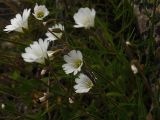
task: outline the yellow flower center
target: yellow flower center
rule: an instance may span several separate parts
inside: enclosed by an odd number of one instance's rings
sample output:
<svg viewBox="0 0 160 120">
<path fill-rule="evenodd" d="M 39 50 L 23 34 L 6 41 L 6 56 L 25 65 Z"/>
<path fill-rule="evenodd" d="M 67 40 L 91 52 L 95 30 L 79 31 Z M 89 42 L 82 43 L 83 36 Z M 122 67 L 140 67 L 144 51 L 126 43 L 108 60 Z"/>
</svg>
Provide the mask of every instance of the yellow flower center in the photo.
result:
<svg viewBox="0 0 160 120">
<path fill-rule="evenodd" d="M 93 86 L 93 84 L 91 80 L 90 79 L 87 83 L 87 87 L 90 88 L 94 87 Z"/>
<path fill-rule="evenodd" d="M 44 16 L 44 12 L 40 11 L 37 13 L 37 17 L 40 18 L 42 18 Z"/>
<path fill-rule="evenodd" d="M 83 62 L 79 59 L 77 59 L 76 61 L 75 59 L 74 66 L 76 68 L 78 68 L 82 63 Z"/>
</svg>

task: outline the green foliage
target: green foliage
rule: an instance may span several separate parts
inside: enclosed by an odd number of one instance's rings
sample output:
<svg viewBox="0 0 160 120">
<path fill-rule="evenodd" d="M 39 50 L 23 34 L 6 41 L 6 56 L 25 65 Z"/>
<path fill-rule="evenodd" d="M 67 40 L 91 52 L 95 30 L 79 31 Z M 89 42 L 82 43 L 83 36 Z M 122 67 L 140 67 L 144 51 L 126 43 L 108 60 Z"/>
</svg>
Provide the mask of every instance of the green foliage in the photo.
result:
<svg viewBox="0 0 160 120">
<path fill-rule="evenodd" d="M 158 120 L 160 115 L 159 98 L 160 94 L 159 89 L 159 60 L 156 53 L 156 48 L 158 43 L 155 43 L 155 36 L 154 32 L 156 23 L 153 19 L 157 19 L 154 7 L 150 10 L 153 11 L 150 22 L 151 26 L 146 33 L 146 36 L 140 33 L 138 26 L 138 17 L 134 12 L 134 2 L 129 0 L 74 0 L 59 0 L 55 1 L 47 0 L 25 0 L 20 2 L 24 5 L 23 8 L 30 7 L 34 8 L 35 3 L 46 5 L 50 12 L 49 16 L 44 21 L 52 19 L 53 21 L 45 26 L 43 25 L 42 21 L 37 21 L 34 17 L 30 18 L 29 30 L 24 32 L 24 34 L 15 32 L 9 33 L 0 32 L 0 42 L 2 46 L 7 42 L 10 47 L 5 47 L 1 47 L 0 52 L 0 104 L 5 103 L 5 109 L 0 109 L 0 119 L 5 120 L 77 120 L 145 120 L 148 114 L 152 112 L 153 119 Z M 58 49 L 63 49 L 63 51 L 55 55 L 52 61 L 48 61 L 48 64 L 44 65 L 40 65 L 36 63 L 26 63 L 22 60 L 21 55 L 26 47 L 34 41 L 36 41 L 40 38 L 45 38 L 45 34 L 49 26 L 59 22 L 64 24 L 65 28 L 64 34 L 61 40 L 57 40 L 54 44 L 49 47 L 53 50 Z M 94 83 L 94 86 L 89 93 L 81 94 L 75 94 L 73 87 L 75 83 L 74 79 L 78 76 L 68 75 L 65 74 L 62 68 L 62 64 L 64 64 L 63 56 L 73 49 L 82 51 L 84 59 L 84 64 L 82 71 L 88 75 Z M 90 29 L 86 29 L 82 28 L 78 29 L 73 28 L 74 23 L 73 16 L 75 12 L 77 12 L 80 7 L 86 7 L 95 8 L 96 12 L 95 27 Z M 40 102 L 39 100 L 49 89 L 49 94 L 46 101 Z M 134 75 L 131 69 L 131 64 L 135 64 L 138 69 L 138 73 Z M 158 2 L 155 0 L 150 0 L 150 2 L 145 5 L 151 4 L 156 7 L 158 6 Z M 41 75 L 42 69 L 46 70 L 46 75 Z M 75 103 L 69 103 L 69 98 L 71 98 Z M 126 41 L 130 41 L 131 45 L 126 45 Z M 50 85 L 48 85 L 48 81 L 50 81 Z M 152 84 L 156 87 L 151 87 Z"/>
</svg>

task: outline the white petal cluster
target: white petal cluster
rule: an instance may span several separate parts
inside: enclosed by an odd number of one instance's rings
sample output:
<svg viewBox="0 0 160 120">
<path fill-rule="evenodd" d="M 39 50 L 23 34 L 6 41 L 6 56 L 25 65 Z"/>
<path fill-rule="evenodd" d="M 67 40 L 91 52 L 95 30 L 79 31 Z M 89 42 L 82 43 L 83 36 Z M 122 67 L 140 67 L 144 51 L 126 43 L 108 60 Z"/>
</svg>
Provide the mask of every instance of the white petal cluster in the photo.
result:
<svg viewBox="0 0 160 120">
<path fill-rule="evenodd" d="M 64 55 L 64 61 L 67 62 L 66 64 L 62 65 L 63 69 L 64 70 L 66 74 L 72 73 L 73 72 L 75 76 L 80 70 L 81 72 L 81 68 L 83 64 L 83 57 L 81 52 L 79 51 L 73 50 L 69 52 L 68 55 Z"/>
<path fill-rule="evenodd" d="M 94 21 L 96 13 L 94 9 L 84 8 L 80 8 L 77 13 L 75 13 L 73 17 L 75 21 L 75 23 L 78 25 L 74 25 L 75 28 L 79 28 L 84 27 L 86 29 L 91 28 L 89 27 L 94 27 Z"/>
<path fill-rule="evenodd" d="M 11 32 L 12 31 L 23 32 L 23 29 L 28 29 L 28 17 L 29 19 L 31 9 L 24 9 L 23 14 L 22 15 L 18 14 L 16 14 L 15 18 L 11 19 L 10 22 L 11 20 L 11 25 L 7 25 L 4 30 L 4 31 Z"/>
<path fill-rule="evenodd" d="M 37 41 L 33 42 L 34 43 L 30 45 L 30 47 L 25 48 L 25 53 L 22 53 L 22 58 L 23 56 L 24 61 L 29 62 L 35 62 L 43 64 L 48 57 L 48 53 L 47 48 L 48 50 L 49 43 L 48 41 L 44 41 L 41 39 L 39 39 L 37 43 Z"/>
<path fill-rule="evenodd" d="M 47 40 L 52 41 L 57 40 L 57 36 L 60 40 L 62 36 L 62 31 L 64 31 L 64 26 L 61 24 L 55 24 L 55 26 L 53 26 L 50 28 L 48 29 L 51 30 L 46 33 L 47 38 L 44 40 Z M 60 32 L 53 32 L 54 29 L 60 29 Z M 52 34 L 51 32 L 52 30 Z"/>
<path fill-rule="evenodd" d="M 48 17 L 49 12 L 45 5 L 38 5 L 37 2 L 34 8 L 34 11 L 33 16 L 34 14 L 35 18 L 39 20 L 43 20 L 47 15 Z"/>
<path fill-rule="evenodd" d="M 93 87 L 93 83 L 90 79 L 89 77 L 82 73 L 81 73 L 78 78 L 75 79 L 76 85 L 74 87 L 76 93 L 86 93 Z"/>
</svg>

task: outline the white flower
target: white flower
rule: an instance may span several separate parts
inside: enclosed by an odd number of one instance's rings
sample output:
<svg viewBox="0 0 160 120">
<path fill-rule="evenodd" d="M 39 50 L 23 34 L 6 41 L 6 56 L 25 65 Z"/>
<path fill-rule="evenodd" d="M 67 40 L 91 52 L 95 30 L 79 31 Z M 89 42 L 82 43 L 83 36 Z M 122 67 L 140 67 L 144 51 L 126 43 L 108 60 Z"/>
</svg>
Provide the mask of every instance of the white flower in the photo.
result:
<svg viewBox="0 0 160 120">
<path fill-rule="evenodd" d="M 24 9 L 23 14 L 22 15 L 18 14 L 16 14 L 15 18 L 11 19 L 10 22 L 11 20 L 11 25 L 7 25 L 4 30 L 4 31 L 11 32 L 12 31 L 23 32 L 23 29 L 28 29 L 28 19 L 30 15 L 30 10 L 32 9 Z"/>
<path fill-rule="evenodd" d="M 67 62 L 67 63 L 62 66 L 64 71 L 65 71 L 66 74 L 72 73 L 73 72 L 75 76 L 80 70 L 81 72 L 81 68 L 83 64 L 83 57 L 81 52 L 79 51 L 73 50 L 69 52 L 68 55 L 64 55 L 64 61 Z"/>
<path fill-rule="evenodd" d="M 94 9 L 90 10 L 92 9 L 86 8 L 80 8 L 77 13 L 75 13 L 73 18 L 74 18 L 76 24 L 78 24 L 73 26 L 76 28 L 78 28 L 83 27 L 87 29 L 91 27 L 94 27 L 94 23 L 95 15 L 96 13 Z"/>
<path fill-rule="evenodd" d="M 131 69 L 135 75 L 136 73 L 137 75 L 138 71 L 137 67 L 133 64 L 131 65 Z"/>
<path fill-rule="evenodd" d="M 78 76 L 80 77 L 75 79 L 76 85 L 74 87 L 76 93 L 86 93 L 93 87 L 93 83 L 90 79 L 89 77 L 82 73 Z"/>
<path fill-rule="evenodd" d="M 63 32 L 64 30 L 64 26 L 60 24 L 56 24 L 56 25 L 51 27 L 51 28 L 48 29 L 51 30 L 47 32 L 46 34 L 47 38 L 45 40 L 53 41 L 58 39 L 57 38 L 58 36 L 59 40 L 62 36 L 62 30 Z M 60 29 L 61 30 L 60 32 L 58 31 L 59 32 L 54 32 L 52 31 L 55 29 Z M 54 33 L 53 34 L 50 32 L 51 31 L 53 32 Z M 57 36 L 57 37 L 56 38 L 56 36 Z"/>
<path fill-rule="evenodd" d="M 45 5 L 38 5 L 37 2 L 34 8 L 34 12 L 33 15 L 34 15 L 36 19 L 40 20 L 44 20 L 42 19 L 45 18 L 49 13 L 49 12 Z"/>
<path fill-rule="evenodd" d="M 23 56 L 24 61 L 29 62 L 35 62 L 43 64 L 48 57 L 52 57 L 51 56 L 54 52 L 53 50 L 51 54 L 51 51 L 47 51 L 49 44 L 49 42 L 45 40 L 44 42 L 42 39 L 39 39 L 37 43 L 37 41 L 33 42 L 34 43 L 30 45 L 30 47 L 25 48 L 25 52 L 27 53 L 22 53 L 22 58 Z"/>
</svg>

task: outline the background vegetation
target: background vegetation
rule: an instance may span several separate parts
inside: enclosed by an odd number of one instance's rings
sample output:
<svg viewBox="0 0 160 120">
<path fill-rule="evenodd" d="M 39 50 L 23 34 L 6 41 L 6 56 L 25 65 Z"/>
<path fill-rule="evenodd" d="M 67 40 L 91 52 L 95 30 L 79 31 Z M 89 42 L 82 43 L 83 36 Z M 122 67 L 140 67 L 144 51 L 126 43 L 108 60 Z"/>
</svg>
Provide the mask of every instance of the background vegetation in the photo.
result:
<svg viewBox="0 0 160 120">
<path fill-rule="evenodd" d="M 159 120 L 160 112 L 160 93 L 159 89 L 160 85 L 160 80 L 159 76 L 160 68 L 160 50 L 159 46 L 160 42 L 160 28 L 159 24 L 160 18 L 160 6 L 158 0 L 74 0 L 19 0 L 15 1 L 9 0 L 0 0 L 0 46 L 0 103 L 5 105 L 4 109 L 0 108 L 0 120 Z M 34 17 L 30 17 L 29 27 L 30 29 L 23 34 L 15 32 L 9 33 L 10 34 L 3 32 L 4 27 L 10 23 L 10 19 L 12 18 L 18 13 L 22 12 L 24 8 L 34 8 L 35 3 L 46 5 L 50 12 L 50 13 L 46 20 L 53 19 L 49 22 L 49 26 L 59 22 L 65 25 L 65 30 L 62 41 L 57 41 L 55 46 L 50 47 L 53 49 L 62 49 L 64 50 L 56 55 L 50 66 L 42 66 L 38 64 L 25 63 L 21 57 L 21 54 L 28 45 L 39 38 L 44 38 L 47 27 L 45 28 L 41 22 L 37 21 Z M 89 93 L 83 94 L 75 94 L 73 87 L 75 78 L 71 75 L 66 75 L 62 69 L 62 64 L 64 64 L 63 55 L 68 53 L 68 51 L 74 49 L 80 50 L 83 54 L 85 62 L 85 68 L 83 68 L 83 72 L 90 76 L 94 82 L 94 86 Z M 76 11 L 81 7 L 95 8 L 96 12 L 95 27 L 89 30 L 72 28 L 74 24 L 73 16 Z M 48 88 L 50 89 L 50 93 L 47 97 L 49 105 L 46 109 L 46 102 L 40 102 L 39 99 Z M 138 73 L 134 75 L 131 69 L 131 64 L 135 64 L 138 69 Z M 46 69 L 48 71 L 44 76 L 40 75 L 42 69 Z M 75 103 L 69 103 L 69 98 L 71 98 Z M 49 78 L 51 82 L 49 87 L 47 83 Z M 130 41 L 130 45 L 126 45 L 126 41 Z"/>
</svg>

